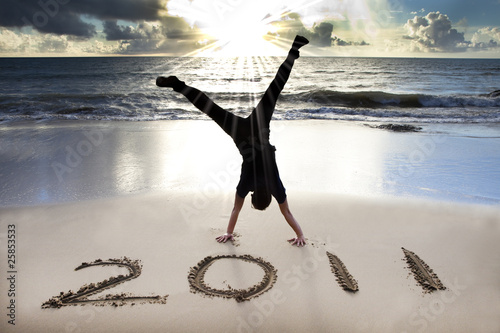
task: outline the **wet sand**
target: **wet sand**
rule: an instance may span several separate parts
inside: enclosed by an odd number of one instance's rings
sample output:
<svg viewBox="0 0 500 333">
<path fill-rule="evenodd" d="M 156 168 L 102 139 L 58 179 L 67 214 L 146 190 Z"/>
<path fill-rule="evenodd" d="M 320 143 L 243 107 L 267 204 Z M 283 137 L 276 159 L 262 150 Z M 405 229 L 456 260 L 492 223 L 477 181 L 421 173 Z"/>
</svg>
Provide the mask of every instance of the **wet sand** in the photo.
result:
<svg viewBox="0 0 500 333">
<path fill-rule="evenodd" d="M 221 190 L 234 190 L 239 177 L 241 158 L 233 142 L 217 125 L 210 121 L 105 122 L 89 121 L 56 121 L 34 122 L 0 123 L 0 206 L 35 205 L 105 198 L 156 191 L 195 191 L 206 197 Z M 391 196 L 411 198 L 426 198 L 448 201 L 500 205 L 500 127 L 494 125 L 467 124 L 417 125 L 422 128 L 419 132 L 401 133 L 370 127 L 363 123 L 309 120 L 305 121 L 275 121 L 271 123 L 271 143 L 277 147 L 276 156 L 281 177 L 288 192 L 303 191 L 369 197 Z M 206 205 L 201 197 L 199 205 Z"/>
</svg>

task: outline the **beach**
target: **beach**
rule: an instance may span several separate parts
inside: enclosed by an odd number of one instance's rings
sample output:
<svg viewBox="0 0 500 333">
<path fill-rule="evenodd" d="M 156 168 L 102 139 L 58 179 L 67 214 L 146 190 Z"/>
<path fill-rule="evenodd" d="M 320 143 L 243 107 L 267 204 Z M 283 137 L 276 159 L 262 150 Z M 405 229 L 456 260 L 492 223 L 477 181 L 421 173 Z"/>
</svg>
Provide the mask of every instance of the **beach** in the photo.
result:
<svg viewBox="0 0 500 333">
<path fill-rule="evenodd" d="M 3 319 L 0 323 L 2 332 L 131 332 L 141 330 L 152 332 L 176 331 L 239 332 L 291 331 L 342 332 L 497 332 L 500 328 L 500 287 L 500 257 L 499 132 L 495 125 L 423 124 L 420 132 L 396 133 L 360 123 L 325 121 L 275 121 L 271 128 L 271 143 L 277 147 L 277 160 L 291 210 L 303 228 L 308 243 L 303 249 L 290 246 L 286 240 L 294 236 L 274 201 L 265 212 L 255 211 L 247 201 L 237 221 L 235 243 L 218 244 L 214 238 L 224 233 L 232 206 L 242 160 L 232 142 L 212 121 L 187 121 L 141 122 L 71 121 L 34 121 L 3 123 L 1 130 L 2 145 L 0 229 L 0 258 Z M 262 283 L 273 267 L 276 274 L 265 291 L 249 299 L 209 296 L 191 286 L 189 276 L 206 257 L 215 258 L 200 281 L 216 290 L 243 290 Z M 58 308 L 41 308 L 51 298 L 67 291 L 77 292 L 83 286 L 112 278 L 123 275 L 124 282 Z M 418 283 L 402 248 L 415 253 L 447 289 L 429 291 Z M 345 291 L 336 279 L 327 252 L 339 257 L 360 288 L 357 292 Z M 142 268 L 134 272 L 117 263 L 127 257 Z M 123 301 L 98 300 L 106 295 L 122 295 Z M 156 296 L 165 298 L 165 302 L 150 301 Z M 15 254 L 15 263 L 9 262 L 8 254 Z M 76 270 L 83 263 L 95 263 Z M 15 251 L 8 251 L 10 245 L 15 243 Z"/>
</svg>

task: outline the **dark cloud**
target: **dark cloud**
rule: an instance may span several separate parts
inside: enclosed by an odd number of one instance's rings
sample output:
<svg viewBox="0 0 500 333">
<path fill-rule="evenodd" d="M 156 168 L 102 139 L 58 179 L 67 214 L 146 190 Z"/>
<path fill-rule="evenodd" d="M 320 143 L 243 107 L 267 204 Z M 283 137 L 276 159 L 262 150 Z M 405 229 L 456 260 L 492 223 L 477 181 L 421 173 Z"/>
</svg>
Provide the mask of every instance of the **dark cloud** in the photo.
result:
<svg viewBox="0 0 500 333">
<path fill-rule="evenodd" d="M 155 53 L 186 54 L 200 47 L 197 42 L 200 36 L 198 31 L 194 28 L 187 27 L 188 31 L 182 29 L 185 23 L 180 23 L 176 20 L 162 19 L 162 22 L 153 23 L 145 21 L 138 23 L 136 27 L 130 26 L 119 26 L 116 21 L 104 21 L 104 32 L 108 41 L 121 41 L 117 53 L 126 54 L 146 54 Z"/>
<path fill-rule="evenodd" d="M 159 24 L 155 24 L 148 22 L 140 22 L 136 27 L 128 26 L 119 26 L 116 21 L 105 21 L 103 31 L 108 41 L 121 41 L 118 53 L 124 53 L 128 54 L 135 53 L 148 53 L 152 51 L 157 51 L 166 38 L 166 35 L 163 27 Z"/>
<path fill-rule="evenodd" d="M 466 42 L 464 38 L 464 33 L 460 33 L 455 29 L 452 28 L 452 23 L 447 15 L 442 14 L 438 12 L 431 12 L 424 17 L 416 16 L 405 24 L 408 34 L 405 38 L 413 40 L 420 49 L 426 51 L 442 51 L 451 52 L 464 51 L 467 49 L 469 42 Z"/>
<path fill-rule="evenodd" d="M 365 46 L 370 45 L 370 44 L 364 41 L 358 42 L 350 42 L 341 39 L 335 36 L 335 37 L 332 38 L 332 45 L 337 46 Z"/>
<path fill-rule="evenodd" d="M 0 13 L 0 26 L 7 27 L 19 27 L 30 26 L 43 33 L 52 33 L 60 35 L 65 34 L 84 37 L 92 37 L 95 33 L 95 26 L 82 21 L 80 13 L 71 10 L 69 0 L 49 0 L 45 1 L 31 0 L 0 0 L 2 10 Z M 69 2 L 66 4 L 62 3 Z"/>
<path fill-rule="evenodd" d="M 68 3 L 71 9 L 82 14 L 87 14 L 103 20 L 122 19 L 120 20 L 137 21 L 142 20 L 151 21 L 158 20 L 163 12 L 166 12 L 166 0 L 72 0 Z"/>
<path fill-rule="evenodd" d="M 130 54 L 163 53 L 175 53 L 190 52 L 199 47 L 197 40 L 201 39 L 201 32 L 195 27 L 191 27 L 183 18 L 168 16 L 166 8 L 166 0 L 0 0 L 2 7 L 0 14 L 0 27 L 21 27 L 30 26 L 42 34 L 47 34 L 46 40 L 39 44 L 39 49 L 45 52 L 61 52 L 68 47 L 68 41 L 87 39 L 98 37 L 96 26 L 85 21 L 84 16 L 103 21 L 103 34 L 107 41 L 117 41 L 118 53 Z M 118 24 L 118 19 L 135 23 L 129 26 Z M 107 51 L 108 47 L 99 45 L 97 49 Z M 50 36 L 65 37 L 64 41 Z M 1 48 L 8 48 L 5 44 Z"/>
<path fill-rule="evenodd" d="M 92 17 L 103 20 L 126 20 L 130 21 L 151 20 L 158 20 L 166 9 L 166 0 L 0 0 L 2 10 L 0 14 L 0 26 L 9 27 L 18 27 L 31 26 L 40 32 L 61 35 L 65 34 L 75 36 L 88 38 L 96 35 L 96 26 L 82 21 L 82 16 L 86 15 Z"/>
<path fill-rule="evenodd" d="M 103 24 L 105 37 L 109 41 L 121 41 L 119 48 L 117 52 L 123 54 L 138 54 L 159 53 L 182 54 L 188 53 L 193 51 L 200 47 L 198 40 L 202 39 L 202 34 L 196 27 L 192 28 L 181 18 L 164 16 L 159 22 L 152 23 L 145 21 L 140 22 L 135 26 L 126 26 L 118 25 L 117 21 L 105 21 Z"/>
<path fill-rule="evenodd" d="M 138 27 L 128 26 L 119 26 L 116 20 L 103 22 L 103 33 L 108 41 L 125 40 L 150 39 L 152 34 L 159 38 L 180 39 L 201 39 L 201 32 L 196 27 L 191 28 L 183 18 L 166 16 L 159 19 L 160 26 L 157 25 L 155 31 L 150 31 L 149 29 L 145 29 L 145 21 L 139 22 Z"/>
<path fill-rule="evenodd" d="M 197 42 L 188 40 L 178 40 L 155 38 L 141 38 L 143 39 L 123 40 L 117 53 L 130 55 L 145 54 L 159 54 L 163 53 L 168 54 L 185 55 L 199 48 L 200 46 Z"/>
<path fill-rule="evenodd" d="M 314 32 L 312 37 L 313 43 L 314 44 L 323 47 L 327 47 L 332 45 L 332 40 L 333 24 L 325 22 L 323 22 L 313 28 Z"/>
<path fill-rule="evenodd" d="M 310 29 L 305 27 L 299 15 L 295 13 L 290 13 L 285 16 L 283 16 L 281 20 L 273 23 L 277 27 L 279 32 L 278 35 L 283 38 L 292 39 L 298 34 L 304 36 L 309 39 L 312 45 L 319 47 L 344 46 L 350 46 L 354 45 L 363 46 L 368 44 L 364 41 L 360 43 L 345 41 L 337 37 L 332 35 L 335 26 L 329 22 L 323 22 L 316 24 Z"/>
<path fill-rule="evenodd" d="M 123 27 L 125 26 L 119 26 L 116 21 L 104 21 L 103 24 L 103 32 L 106 36 L 106 40 L 111 41 L 123 40 L 140 39 L 145 37 L 138 30 L 133 27 L 129 26 Z"/>
<path fill-rule="evenodd" d="M 191 27 L 183 18 L 171 16 L 163 16 L 160 21 L 164 28 L 169 39 L 174 39 L 197 40 L 201 39 L 203 34 L 201 32 L 197 27 Z"/>
</svg>

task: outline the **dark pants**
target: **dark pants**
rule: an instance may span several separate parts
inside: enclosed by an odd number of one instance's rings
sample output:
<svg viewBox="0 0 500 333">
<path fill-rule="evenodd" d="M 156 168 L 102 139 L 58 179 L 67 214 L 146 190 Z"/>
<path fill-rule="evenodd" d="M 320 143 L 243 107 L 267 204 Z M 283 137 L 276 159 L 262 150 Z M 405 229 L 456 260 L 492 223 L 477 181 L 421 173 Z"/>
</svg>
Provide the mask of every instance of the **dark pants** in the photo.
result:
<svg viewBox="0 0 500 333">
<path fill-rule="evenodd" d="M 265 133 L 269 134 L 269 126 L 275 107 L 277 100 L 289 77 L 296 57 L 289 54 L 286 60 L 281 64 L 275 77 L 264 94 L 261 100 L 248 118 L 243 118 L 235 115 L 225 110 L 212 101 L 206 94 L 195 88 L 187 85 L 183 85 L 175 90 L 181 93 L 195 106 L 214 120 L 226 133 L 232 137 L 236 144 L 243 140 L 248 140 L 248 137 L 256 133 Z M 256 130 L 250 127 L 258 127 Z"/>
</svg>

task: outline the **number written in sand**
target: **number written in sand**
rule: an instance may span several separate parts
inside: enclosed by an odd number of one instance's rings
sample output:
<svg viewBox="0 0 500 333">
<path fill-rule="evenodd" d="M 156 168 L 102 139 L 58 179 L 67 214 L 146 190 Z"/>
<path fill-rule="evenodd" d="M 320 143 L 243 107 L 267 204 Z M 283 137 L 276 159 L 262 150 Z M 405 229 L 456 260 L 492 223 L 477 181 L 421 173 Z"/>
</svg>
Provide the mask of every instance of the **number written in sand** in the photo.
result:
<svg viewBox="0 0 500 333">
<path fill-rule="evenodd" d="M 227 298 L 233 298 L 238 302 L 246 301 L 263 293 L 271 289 L 277 278 L 277 271 L 271 263 L 265 261 L 261 258 L 256 258 L 252 256 L 248 255 L 239 256 L 235 255 L 222 255 L 214 257 L 209 256 L 199 262 L 197 266 L 191 268 L 188 278 L 192 291 L 204 293 L 209 296 L 215 296 Z M 232 288 L 228 290 L 221 290 L 212 288 L 205 283 L 204 278 L 206 272 L 211 265 L 216 261 L 222 259 L 234 259 L 256 264 L 263 270 L 265 274 L 263 280 L 258 284 L 248 289 L 244 289 L 236 290 Z"/>
<path fill-rule="evenodd" d="M 107 279 L 98 283 L 92 283 L 82 286 L 77 292 L 69 291 L 65 293 L 61 292 L 58 296 L 54 296 L 46 302 L 42 304 L 42 308 L 59 308 L 63 306 L 81 304 L 79 305 L 94 304 L 120 306 L 130 301 L 134 301 L 165 304 L 167 296 L 131 296 L 124 293 L 120 294 L 109 294 L 104 297 L 93 299 L 88 299 L 89 296 L 98 294 L 117 285 L 136 278 L 141 274 L 141 263 L 137 260 L 133 260 L 126 257 L 119 259 L 110 259 L 104 261 L 100 259 L 90 263 L 83 263 L 74 270 L 76 271 L 93 266 L 117 266 L 126 268 L 130 271 L 128 275 L 121 275 Z"/>
</svg>

